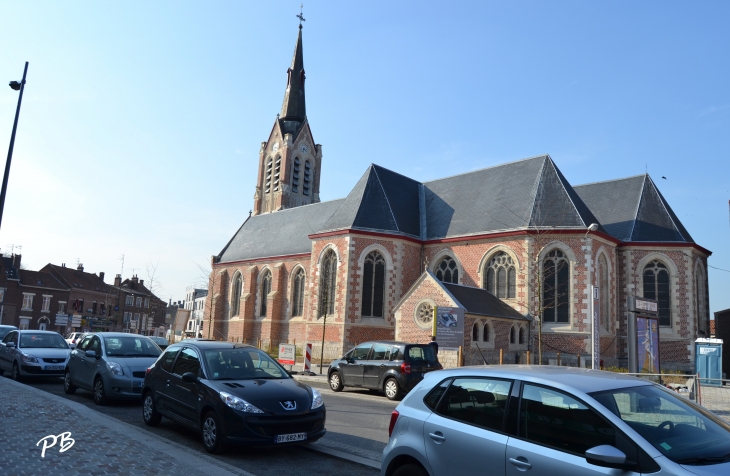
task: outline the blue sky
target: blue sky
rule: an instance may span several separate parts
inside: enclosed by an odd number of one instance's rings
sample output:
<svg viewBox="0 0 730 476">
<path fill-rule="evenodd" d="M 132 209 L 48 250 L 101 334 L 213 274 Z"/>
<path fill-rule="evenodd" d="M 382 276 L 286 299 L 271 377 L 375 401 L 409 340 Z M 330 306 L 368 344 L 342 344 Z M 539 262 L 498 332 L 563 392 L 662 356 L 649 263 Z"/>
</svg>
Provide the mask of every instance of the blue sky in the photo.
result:
<svg viewBox="0 0 730 476">
<path fill-rule="evenodd" d="M 713 251 L 709 266 L 730 270 L 729 164 L 730 80 L 728 2 L 662 2 L 484 1 L 449 2 L 411 1 L 341 2 L 307 1 L 304 8 L 304 45 L 308 115 L 316 142 L 323 144 L 322 201 L 345 196 L 372 161 L 418 180 L 429 180 L 548 152 L 573 185 L 634 175 L 648 171 L 697 243 Z M 124 254 L 124 278 L 135 272 L 148 281 L 147 266 L 156 264 L 161 298 L 183 299 L 186 285 L 200 283 L 201 270 L 225 244 L 251 210 L 260 143 L 266 140 L 280 107 L 297 32 L 299 1 L 13 2 L 0 0 L 0 83 L 21 78 L 25 60 L 30 62 L 0 238 L 0 248 L 22 244 L 23 261 L 32 270 L 51 262 L 74 266 L 79 259 L 90 272 L 106 271 L 107 279 L 120 271 Z M 730 307 L 730 272 L 709 268 L 711 312 Z M 0 87 L 0 137 L 8 144 L 18 94 L 6 86 Z"/>
</svg>

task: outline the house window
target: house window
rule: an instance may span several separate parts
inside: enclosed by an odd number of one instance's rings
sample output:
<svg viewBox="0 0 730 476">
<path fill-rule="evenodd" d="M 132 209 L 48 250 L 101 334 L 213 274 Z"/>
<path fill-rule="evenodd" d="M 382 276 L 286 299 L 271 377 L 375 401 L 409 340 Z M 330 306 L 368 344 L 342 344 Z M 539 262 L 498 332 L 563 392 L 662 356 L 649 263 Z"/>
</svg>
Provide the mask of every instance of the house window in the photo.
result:
<svg viewBox="0 0 730 476">
<path fill-rule="evenodd" d="M 271 272 L 267 269 L 262 277 L 261 284 L 261 309 L 260 316 L 267 316 L 268 306 L 268 295 L 271 291 L 271 283 L 272 279 Z"/>
<path fill-rule="evenodd" d="M 658 301 L 659 326 L 671 326 L 670 309 L 670 283 L 668 270 L 664 264 L 658 260 L 654 260 L 644 268 L 643 279 L 644 297 L 648 299 L 653 299 Z"/>
<path fill-rule="evenodd" d="M 440 281 L 448 283 L 458 284 L 458 267 L 454 259 L 448 256 L 442 259 L 439 263 L 436 269 L 436 276 Z"/>
<path fill-rule="evenodd" d="M 234 279 L 232 290 L 230 308 L 231 306 L 231 316 L 238 316 L 240 312 L 240 300 L 242 289 L 242 278 L 240 273 L 237 273 Z"/>
<path fill-rule="evenodd" d="M 497 252 L 490 260 L 486 267 L 485 280 L 484 288 L 494 295 L 501 299 L 514 299 L 516 296 L 516 270 L 511 257 L 506 252 Z"/>
<path fill-rule="evenodd" d="M 272 158 L 269 158 L 266 166 L 265 179 L 265 193 L 270 193 L 271 189 L 272 174 L 273 160 Z"/>
<path fill-rule="evenodd" d="M 137 297 L 136 300 L 136 307 L 141 307 L 142 305 L 142 297 Z"/>
<path fill-rule="evenodd" d="M 124 316 L 123 320 L 126 324 L 126 322 L 130 322 L 132 314 L 131 312 L 124 312 Z"/>
<path fill-rule="evenodd" d="M 334 307 L 336 284 L 337 258 L 333 250 L 328 250 L 323 257 L 320 270 L 319 299 L 318 311 L 319 316 L 330 315 L 334 313 Z"/>
<path fill-rule="evenodd" d="M 149 298 L 145 298 L 144 301 L 144 306 L 145 308 L 149 308 Z"/>
<path fill-rule="evenodd" d="M 97 312 L 97 302 L 93 302 L 92 309 L 92 314 L 96 314 Z"/>
<path fill-rule="evenodd" d="M 303 195 L 309 196 L 310 192 L 311 170 L 310 161 L 305 161 L 304 167 L 303 190 Z"/>
<path fill-rule="evenodd" d="M 362 317 L 384 317 L 384 312 L 385 271 L 385 261 L 382 255 L 376 251 L 372 251 L 366 257 L 364 262 L 363 279 L 362 304 Z"/>
<path fill-rule="evenodd" d="M 541 302 L 543 322 L 562 323 L 569 323 L 569 262 L 565 256 L 561 251 L 556 249 L 548 253 L 543 261 L 542 304 Z"/>
<path fill-rule="evenodd" d="M 0 303 L 3 303 L 4 301 L 4 296 L 5 290 L 4 288 L 0 288 Z"/>
<path fill-rule="evenodd" d="M 135 298 L 131 295 L 127 295 L 125 301 L 125 305 L 131 306 L 132 304 L 133 306 L 134 299 Z"/>
<path fill-rule="evenodd" d="M 22 309 L 25 310 L 32 310 L 33 300 L 34 294 L 30 294 L 24 293 L 23 296 L 23 300 Z"/>
<path fill-rule="evenodd" d="M 61 301 L 59 301 L 58 306 L 58 314 L 65 314 L 66 310 L 66 304 L 68 303 Z"/>
<path fill-rule="evenodd" d="M 140 318 L 140 313 L 134 313 L 133 318 L 133 322 L 138 322 Z"/>
<path fill-rule="evenodd" d="M 609 308 L 610 292 L 608 276 L 608 265 L 605 255 L 601 254 L 598 260 L 599 295 L 600 310 L 600 314 L 599 318 L 601 326 L 607 330 L 609 327 Z"/>
<path fill-rule="evenodd" d="M 292 316 L 302 316 L 303 314 L 304 295 L 306 278 L 304 270 L 302 268 L 298 268 L 295 274 L 293 285 L 292 304 Z"/>
<path fill-rule="evenodd" d="M 291 180 L 292 186 L 292 190 L 294 193 L 298 193 L 299 182 L 300 166 L 300 159 L 296 156 L 293 163 L 292 182 Z"/>
<path fill-rule="evenodd" d="M 51 296 L 44 295 L 43 297 L 42 306 L 41 312 L 49 312 L 50 308 Z"/>
</svg>

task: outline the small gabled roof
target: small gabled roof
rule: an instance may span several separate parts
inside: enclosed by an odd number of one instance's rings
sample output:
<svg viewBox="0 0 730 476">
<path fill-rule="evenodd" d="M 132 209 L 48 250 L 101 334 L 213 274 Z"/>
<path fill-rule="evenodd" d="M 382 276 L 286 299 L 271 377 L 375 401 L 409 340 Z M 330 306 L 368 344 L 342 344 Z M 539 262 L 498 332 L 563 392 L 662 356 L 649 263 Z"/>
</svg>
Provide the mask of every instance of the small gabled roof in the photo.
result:
<svg viewBox="0 0 730 476">
<path fill-rule="evenodd" d="M 20 285 L 39 287 L 68 291 L 68 288 L 52 275 L 47 272 L 34 271 L 19 269 L 20 279 Z"/>
<path fill-rule="evenodd" d="M 441 283 L 449 292 L 465 309 L 467 313 L 499 318 L 530 321 L 531 317 L 523 315 L 508 305 L 485 289 L 449 283 Z"/>
<path fill-rule="evenodd" d="M 596 215 L 607 232 L 615 238 L 624 242 L 679 242 L 694 243 L 694 241 L 659 191 L 648 173 L 637 176 L 576 186 L 575 190 Z"/>
<path fill-rule="evenodd" d="M 319 233 L 343 229 L 356 229 L 387 232 L 408 235 L 420 238 L 420 229 L 419 182 L 372 163 L 350 193 L 331 217 L 319 229 Z"/>
<path fill-rule="evenodd" d="M 244 223 L 226 246 L 220 253 L 218 262 L 229 262 L 306 253 L 311 253 L 312 243 L 308 236 L 316 232 L 342 203 L 344 199 L 311 204 L 250 217 Z"/>
</svg>

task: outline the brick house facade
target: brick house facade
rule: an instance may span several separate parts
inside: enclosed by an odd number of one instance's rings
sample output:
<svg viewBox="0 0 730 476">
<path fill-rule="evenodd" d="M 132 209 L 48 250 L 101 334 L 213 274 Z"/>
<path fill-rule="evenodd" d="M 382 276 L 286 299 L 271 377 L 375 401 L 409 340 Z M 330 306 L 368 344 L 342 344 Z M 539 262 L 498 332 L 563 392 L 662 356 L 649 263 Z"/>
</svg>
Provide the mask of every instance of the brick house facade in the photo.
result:
<svg viewBox="0 0 730 476">
<path fill-rule="evenodd" d="M 531 352 L 535 362 L 539 334 L 544 364 L 561 354 L 564 363 L 591 352 L 591 285 L 601 288 L 600 351 L 606 365 L 627 366 L 627 296 L 638 295 L 661 301 L 661 354 L 664 368 L 692 369 L 694 338 L 709 335 L 707 258 L 711 253 L 694 242 L 648 175 L 572 187 L 549 156 L 541 156 L 423 183 L 372 164 L 346 198 L 319 203 L 319 171 L 322 165 L 321 145 L 315 144 L 306 118 L 300 29 L 282 111 L 267 142 L 262 143 L 253 212 L 212 262 L 209 299 L 204 314 L 204 336 L 224 340 L 275 345 L 280 342 L 321 342 L 326 319 L 325 343 L 342 351 L 361 342 L 376 339 L 427 341 L 431 330 L 414 322 L 415 300 L 430 299 L 434 304 L 455 302 L 444 289 L 451 285 L 486 289 L 516 313 L 506 316 L 467 313 L 464 346 L 466 359 L 475 359 L 474 349 L 486 330 L 494 337 L 488 351 Z M 512 328 L 526 336 L 522 342 L 510 342 Z M 298 88 L 301 102 L 291 105 L 291 88 Z M 302 165 L 305 157 L 310 163 L 307 176 Z"/>
</svg>

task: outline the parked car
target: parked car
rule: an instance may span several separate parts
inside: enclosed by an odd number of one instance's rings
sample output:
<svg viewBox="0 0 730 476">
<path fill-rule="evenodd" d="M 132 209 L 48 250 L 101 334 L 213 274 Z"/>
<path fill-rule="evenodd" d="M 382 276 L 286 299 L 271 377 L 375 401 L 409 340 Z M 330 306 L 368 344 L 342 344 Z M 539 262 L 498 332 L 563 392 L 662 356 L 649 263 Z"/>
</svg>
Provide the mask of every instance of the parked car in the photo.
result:
<svg viewBox="0 0 730 476">
<path fill-rule="evenodd" d="M 339 392 L 346 386 L 361 387 L 383 391 L 388 399 L 393 400 L 399 399 L 418 384 L 426 373 L 443 368 L 437 358 L 436 352 L 433 346 L 426 344 L 411 344 L 403 342 L 386 341 L 365 342 L 346 353 L 342 358 L 332 362 L 328 370 L 328 379 L 330 387 L 334 392 Z"/>
<path fill-rule="evenodd" d="M 0 341 L 12 330 L 17 330 L 17 327 L 9 325 L 0 325 Z"/>
<path fill-rule="evenodd" d="M 489 473 L 512 476 L 521 474 L 579 476 L 618 474 L 629 476 L 652 473 L 669 476 L 730 475 L 730 424 L 675 392 L 645 380 L 610 372 L 565 367 L 504 365 L 485 367 L 462 367 L 429 374 L 393 411 L 389 427 L 390 440 L 383 452 L 381 476 L 469 475 Z"/>
<path fill-rule="evenodd" d="M 40 330 L 10 330 L 2 340 L 0 347 L 0 372 L 10 372 L 13 379 L 18 380 L 30 376 L 57 377 L 62 376 L 69 358 L 70 348 L 61 335 L 56 332 Z"/>
<path fill-rule="evenodd" d="M 280 446 L 314 442 L 325 434 L 326 411 L 319 391 L 293 379 L 281 365 L 259 349 L 246 345 L 199 339 L 190 339 L 169 346 L 158 360 L 150 368 L 145 379 L 143 394 L 143 421 L 151 427 L 159 424 L 163 416 L 201 433 L 204 447 L 209 453 L 219 453 L 229 445 Z"/>
<path fill-rule="evenodd" d="M 94 402 L 99 405 L 106 404 L 109 400 L 130 399 L 141 399 L 146 370 L 157 360 L 161 353 L 159 347 L 146 336 L 126 333 L 101 332 L 86 334 L 77 347 L 72 351 L 64 377 L 64 392 L 71 395 L 79 388 L 93 392 Z"/>
<path fill-rule="evenodd" d="M 158 345 L 162 350 L 166 349 L 169 345 L 169 341 L 167 339 L 160 337 L 155 337 L 151 336 L 150 339 Z"/>
<path fill-rule="evenodd" d="M 86 332 L 73 332 L 69 334 L 65 337 L 66 341 L 72 349 L 79 343 L 83 336 L 87 334 Z"/>
</svg>

